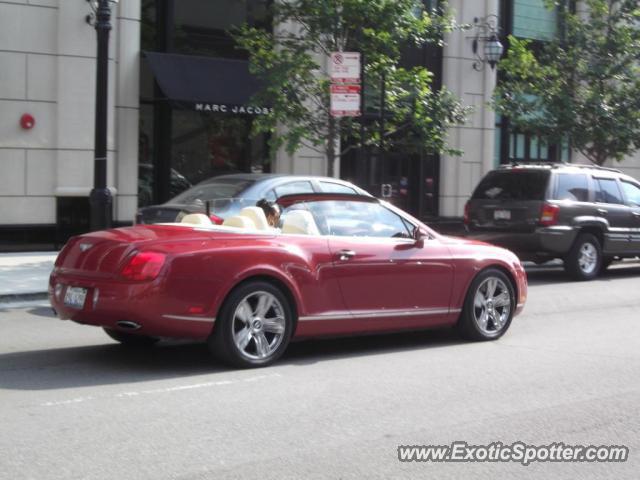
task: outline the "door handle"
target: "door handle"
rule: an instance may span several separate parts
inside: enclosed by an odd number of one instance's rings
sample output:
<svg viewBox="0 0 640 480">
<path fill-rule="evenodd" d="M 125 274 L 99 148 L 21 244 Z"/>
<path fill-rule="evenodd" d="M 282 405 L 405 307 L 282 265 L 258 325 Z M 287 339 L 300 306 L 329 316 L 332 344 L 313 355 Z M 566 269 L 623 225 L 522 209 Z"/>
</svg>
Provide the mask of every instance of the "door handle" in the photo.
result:
<svg viewBox="0 0 640 480">
<path fill-rule="evenodd" d="M 608 212 L 608 210 L 603 208 L 598 208 L 597 210 L 599 214 L 604 215 L 606 215 Z"/>
<path fill-rule="evenodd" d="M 640 212 L 634 212 L 636 211 L 632 212 L 632 215 L 637 218 L 640 218 Z"/>
<path fill-rule="evenodd" d="M 341 250 L 338 255 L 340 261 L 346 261 L 352 258 L 356 255 L 356 252 L 352 250 Z"/>
</svg>

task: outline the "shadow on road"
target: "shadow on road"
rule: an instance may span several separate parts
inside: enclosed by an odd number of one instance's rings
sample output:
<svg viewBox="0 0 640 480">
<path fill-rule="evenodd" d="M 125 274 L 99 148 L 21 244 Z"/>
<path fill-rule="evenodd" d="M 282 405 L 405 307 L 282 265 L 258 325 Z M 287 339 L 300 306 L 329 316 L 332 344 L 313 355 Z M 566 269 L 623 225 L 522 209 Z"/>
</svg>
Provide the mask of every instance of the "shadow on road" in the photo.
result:
<svg viewBox="0 0 640 480">
<path fill-rule="evenodd" d="M 213 359 L 204 343 L 171 342 L 167 341 L 151 348 L 133 349 L 117 344 L 72 347 L 0 354 L 0 388 L 16 390 L 48 390 L 160 380 L 226 372 L 231 370 Z M 294 365 L 301 366 L 336 359 L 393 353 L 408 350 L 423 350 L 465 343 L 451 329 L 358 337 L 301 341 L 292 343 L 276 365 Z"/>
<path fill-rule="evenodd" d="M 543 265 L 526 268 L 528 280 L 530 286 L 550 284 L 556 283 L 560 284 L 583 283 L 571 279 L 565 272 L 562 265 Z M 625 262 L 618 264 L 614 264 L 602 274 L 589 282 L 608 282 L 620 279 L 635 277 L 640 278 L 640 263 L 636 262 Z"/>
</svg>

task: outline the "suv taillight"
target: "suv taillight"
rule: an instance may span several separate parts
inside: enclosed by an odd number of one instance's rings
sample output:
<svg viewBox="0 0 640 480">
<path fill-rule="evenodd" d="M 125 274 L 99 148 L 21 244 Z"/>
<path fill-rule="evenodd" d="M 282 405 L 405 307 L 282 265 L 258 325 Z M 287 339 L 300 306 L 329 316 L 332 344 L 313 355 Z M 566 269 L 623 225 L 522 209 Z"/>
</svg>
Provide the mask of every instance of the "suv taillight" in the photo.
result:
<svg viewBox="0 0 640 480">
<path fill-rule="evenodd" d="M 539 224 L 543 226 L 549 226 L 557 224 L 560 209 L 561 208 L 557 205 L 546 203 L 542 207 L 540 213 Z"/>
<path fill-rule="evenodd" d="M 464 208 L 463 221 L 465 225 L 469 225 L 470 223 L 470 212 L 469 214 L 470 207 L 469 202 L 468 200 L 465 204 Z"/>
<path fill-rule="evenodd" d="M 122 269 L 121 276 L 129 280 L 138 281 L 154 280 L 158 275 L 165 261 L 166 255 L 158 252 L 138 252 L 131 257 Z"/>
</svg>

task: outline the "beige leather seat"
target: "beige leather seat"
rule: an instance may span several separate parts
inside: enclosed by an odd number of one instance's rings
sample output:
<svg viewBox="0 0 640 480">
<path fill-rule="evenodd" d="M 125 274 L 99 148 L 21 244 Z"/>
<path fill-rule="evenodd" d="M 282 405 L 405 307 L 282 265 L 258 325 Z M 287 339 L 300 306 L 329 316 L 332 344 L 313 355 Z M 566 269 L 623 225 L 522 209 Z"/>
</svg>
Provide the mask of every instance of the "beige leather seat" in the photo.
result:
<svg viewBox="0 0 640 480">
<path fill-rule="evenodd" d="M 319 230 L 311 213 L 305 210 L 293 210 L 286 214 L 283 220 L 282 233 L 287 234 L 319 235 L 320 235 Z"/>
<path fill-rule="evenodd" d="M 204 226 L 212 225 L 212 221 L 205 214 L 197 213 L 192 213 L 194 214 L 189 214 L 185 216 L 181 219 L 181 223 L 186 223 Z"/>
<path fill-rule="evenodd" d="M 252 220 L 245 216 L 235 215 L 228 218 L 224 220 L 223 225 L 224 226 L 247 229 L 256 229 L 255 225 Z"/>
<path fill-rule="evenodd" d="M 240 212 L 239 215 L 250 219 L 254 224 L 256 229 L 261 230 L 269 230 L 270 228 L 268 221 L 264 212 L 262 208 L 254 206 L 244 207 Z"/>
</svg>

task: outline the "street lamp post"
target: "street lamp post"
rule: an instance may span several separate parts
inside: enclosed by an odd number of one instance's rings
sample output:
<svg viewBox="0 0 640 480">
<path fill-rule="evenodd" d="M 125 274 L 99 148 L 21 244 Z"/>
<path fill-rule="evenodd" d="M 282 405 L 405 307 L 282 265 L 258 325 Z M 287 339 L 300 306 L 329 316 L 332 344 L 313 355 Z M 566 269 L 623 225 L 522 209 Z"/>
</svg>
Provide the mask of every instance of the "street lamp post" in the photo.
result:
<svg viewBox="0 0 640 480">
<path fill-rule="evenodd" d="M 111 228 L 113 199 L 110 191 L 107 187 L 107 144 L 108 112 L 108 65 L 109 35 L 111 28 L 111 3 L 117 3 L 117 0 L 88 0 L 95 13 L 95 19 L 93 23 L 97 33 L 96 82 L 95 124 L 94 165 L 94 186 L 90 193 L 90 227 L 92 231 Z"/>
</svg>

